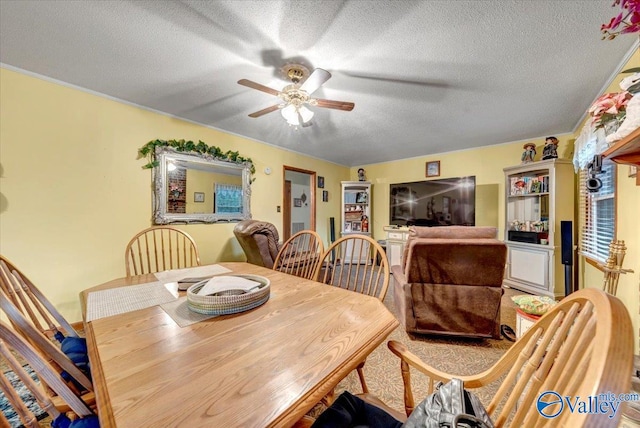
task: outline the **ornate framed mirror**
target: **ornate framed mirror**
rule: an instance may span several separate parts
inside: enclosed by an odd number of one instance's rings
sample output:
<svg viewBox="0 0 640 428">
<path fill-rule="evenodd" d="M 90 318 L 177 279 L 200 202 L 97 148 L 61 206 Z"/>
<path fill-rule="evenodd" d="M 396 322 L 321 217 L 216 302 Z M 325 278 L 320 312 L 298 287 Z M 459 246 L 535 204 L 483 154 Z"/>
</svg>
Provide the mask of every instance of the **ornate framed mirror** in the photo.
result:
<svg viewBox="0 0 640 428">
<path fill-rule="evenodd" d="M 250 208 L 251 180 L 250 164 L 221 161 L 205 154 L 182 153 L 166 147 L 157 147 L 155 157 L 159 164 L 154 170 L 153 218 L 154 224 L 235 222 L 251 218 Z"/>
</svg>

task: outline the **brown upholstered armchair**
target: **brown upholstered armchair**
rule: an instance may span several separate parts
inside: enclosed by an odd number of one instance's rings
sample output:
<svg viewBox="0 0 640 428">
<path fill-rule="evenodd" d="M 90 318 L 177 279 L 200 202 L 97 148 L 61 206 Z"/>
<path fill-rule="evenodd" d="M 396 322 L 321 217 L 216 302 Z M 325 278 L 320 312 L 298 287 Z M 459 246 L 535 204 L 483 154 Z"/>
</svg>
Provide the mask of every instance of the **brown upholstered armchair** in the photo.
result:
<svg viewBox="0 0 640 428">
<path fill-rule="evenodd" d="M 241 246 L 245 253 L 248 262 L 257 265 L 269 268 L 273 268 L 274 262 L 280 249 L 279 236 L 277 229 L 273 224 L 267 222 L 254 220 L 243 220 L 236 225 L 234 229 L 234 233 Z"/>
<path fill-rule="evenodd" d="M 469 337 L 487 337 L 500 338 L 500 305 L 503 292 L 502 283 L 506 258 L 506 245 L 496 238 L 498 229 L 491 227 L 448 226 L 444 227 L 411 227 L 403 258 L 403 266 L 391 266 L 395 281 L 394 288 L 394 300 L 407 332 L 464 336 Z"/>
</svg>

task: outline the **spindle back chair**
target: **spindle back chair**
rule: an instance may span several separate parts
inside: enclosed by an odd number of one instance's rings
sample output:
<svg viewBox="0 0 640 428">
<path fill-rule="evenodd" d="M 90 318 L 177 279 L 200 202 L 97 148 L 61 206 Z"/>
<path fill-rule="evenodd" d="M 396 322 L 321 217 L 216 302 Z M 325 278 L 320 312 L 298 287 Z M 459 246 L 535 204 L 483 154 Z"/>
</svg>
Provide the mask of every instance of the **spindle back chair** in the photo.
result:
<svg viewBox="0 0 640 428">
<path fill-rule="evenodd" d="M 192 267 L 201 265 L 198 249 L 194 239 L 187 233 L 172 226 L 155 226 L 143 230 L 135 235 L 126 246 L 125 255 L 126 275 L 127 277 L 149 273 L 153 273 L 168 270 Z"/>
<path fill-rule="evenodd" d="M 301 277 L 307 279 L 312 279 L 315 275 L 317 266 L 320 264 L 324 250 L 324 245 L 320 236 L 317 232 L 309 230 L 303 230 L 290 237 L 282 246 L 275 260 L 273 269 L 285 273 Z"/>
</svg>

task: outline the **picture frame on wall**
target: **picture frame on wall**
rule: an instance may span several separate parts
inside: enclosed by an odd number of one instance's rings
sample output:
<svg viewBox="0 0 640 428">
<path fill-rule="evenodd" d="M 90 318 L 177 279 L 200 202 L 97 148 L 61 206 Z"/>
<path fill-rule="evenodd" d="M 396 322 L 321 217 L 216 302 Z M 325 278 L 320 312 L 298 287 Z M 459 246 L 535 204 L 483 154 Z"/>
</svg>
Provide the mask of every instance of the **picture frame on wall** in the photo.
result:
<svg viewBox="0 0 640 428">
<path fill-rule="evenodd" d="M 194 192 L 194 202 L 199 203 L 203 203 L 205 200 L 205 193 L 203 192 Z"/>
<path fill-rule="evenodd" d="M 323 190 L 322 193 L 322 201 L 324 202 L 328 202 L 329 195 L 327 190 Z"/>
<path fill-rule="evenodd" d="M 433 161 L 429 162 L 426 162 L 426 177 L 436 177 L 440 176 L 440 161 Z"/>
<path fill-rule="evenodd" d="M 324 188 L 324 177 L 320 176 L 318 176 L 317 181 L 317 187 L 320 188 Z"/>
<path fill-rule="evenodd" d="M 293 206 L 296 207 L 302 207 L 302 199 L 298 198 L 294 198 L 293 201 Z"/>
</svg>

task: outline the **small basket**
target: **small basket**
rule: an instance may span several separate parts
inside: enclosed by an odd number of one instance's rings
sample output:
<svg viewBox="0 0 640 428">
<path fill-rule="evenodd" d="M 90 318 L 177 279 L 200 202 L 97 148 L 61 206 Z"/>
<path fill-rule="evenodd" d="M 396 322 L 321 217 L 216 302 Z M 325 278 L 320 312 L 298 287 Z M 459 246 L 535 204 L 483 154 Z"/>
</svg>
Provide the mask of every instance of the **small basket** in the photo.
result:
<svg viewBox="0 0 640 428">
<path fill-rule="evenodd" d="M 227 315 L 246 311 L 264 304 L 270 298 L 270 280 L 262 276 L 246 274 L 231 275 L 236 276 L 259 282 L 261 284 L 255 289 L 248 292 L 237 292 L 234 290 L 227 290 L 215 295 L 206 295 L 204 296 L 196 294 L 206 283 L 201 283 L 195 284 L 187 289 L 187 300 L 188 308 L 192 311 L 200 314 L 211 315 Z"/>
</svg>

